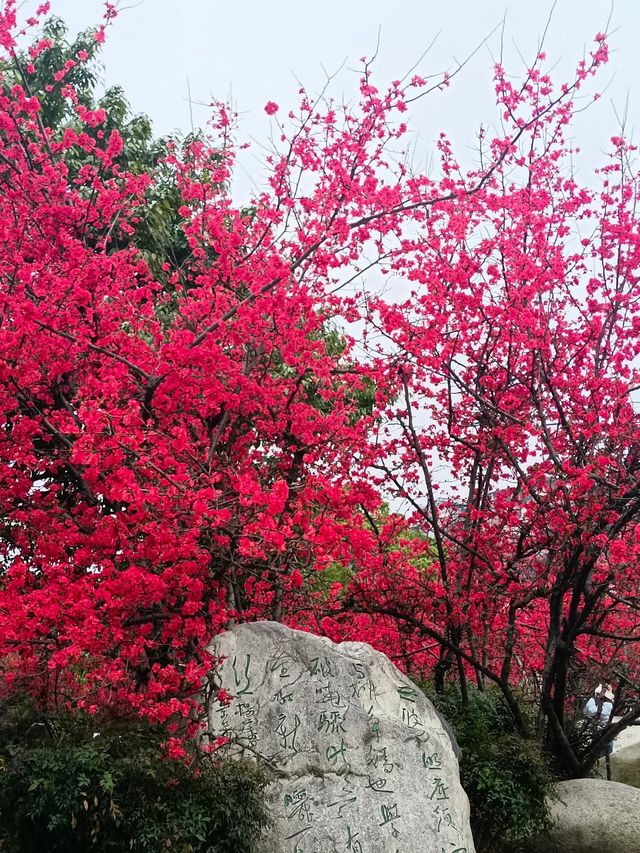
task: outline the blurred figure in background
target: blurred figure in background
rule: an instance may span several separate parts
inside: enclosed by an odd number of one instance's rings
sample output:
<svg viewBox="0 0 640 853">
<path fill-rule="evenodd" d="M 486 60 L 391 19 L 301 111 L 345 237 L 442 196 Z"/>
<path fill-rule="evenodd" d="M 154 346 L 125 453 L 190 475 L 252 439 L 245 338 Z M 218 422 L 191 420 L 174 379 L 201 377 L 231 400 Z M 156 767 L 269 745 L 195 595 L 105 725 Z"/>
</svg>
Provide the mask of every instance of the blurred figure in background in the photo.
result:
<svg viewBox="0 0 640 853">
<path fill-rule="evenodd" d="M 592 695 L 587 702 L 584 708 L 583 713 L 586 718 L 592 721 L 595 727 L 595 734 L 609 724 L 613 712 L 614 696 L 612 683 L 605 686 L 598 684 Z M 610 765 L 610 756 L 613 750 L 613 740 L 607 743 L 606 747 L 605 758 L 607 779 L 610 780 L 611 776 Z"/>
</svg>

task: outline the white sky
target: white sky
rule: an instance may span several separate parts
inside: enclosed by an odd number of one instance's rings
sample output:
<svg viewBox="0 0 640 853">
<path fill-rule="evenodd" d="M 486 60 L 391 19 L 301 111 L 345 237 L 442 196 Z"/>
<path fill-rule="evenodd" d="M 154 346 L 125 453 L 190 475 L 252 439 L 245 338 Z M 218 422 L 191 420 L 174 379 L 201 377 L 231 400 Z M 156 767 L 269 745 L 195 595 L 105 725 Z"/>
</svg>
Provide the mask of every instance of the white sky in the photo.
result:
<svg viewBox="0 0 640 853">
<path fill-rule="evenodd" d="M 311 3 L 300 0 L 235 0 L 121 0 L 125 8 L 110 31 L 104 53 L 106 82 L 122 84 L 134 110 L 148 113 L 158 133 L 191 128 L 187 78 L 193 102 L 231 97 L 241 117 L 241 134 L 257 141 L 252 153 L 245 158 L 236 192 L 247 195 L 251 179 L 261 182 L 260 144 L 269 139 L 270 121 L 263 108 L 267 101 L 277 101 L 285 113 L 295 105 L 299 79 L 312 94 L 323 85 L 326 71 L 334 73 L 346 59 L 346 65 L 332 84 L 331 91 L 337 97 L 354 95 L 359 57 L 373 54 L 380 29 L 380 48 L 375 67 L 378 84 L 402 77 L 439 32 L 438 40 L 418 70 L 424 75 L 455 68 L 456 62 L 468 56 L 506 15 L 505 52 L 507 68 L 517 76 L 524 68 L 519 52 L 527 59 L 533 58 L 551 8 L 551 1 L 502 0 L 333 0 Z M 453 138 L 457 152 L 471 151 L 479 124 L 491 124 L 495 118 L 491 68 L 500 51 L 500 32 L 495 32 L 443 95 L 437 93 L 414 105 L 410 121 L 416 144 L 416 166 L 427 160 L 437 134 L 443 129 Z M 583 178 L 600 158 L 598 153 L 618 129 L 613 104 L 621 115 L 629 97 L 628 131 L 640 121 L 640 0 L 616 0 L 612 14 L 612 60 L 597 84 L 599 91 L 609 86 L 601 101 L 578 118 L 574 135 L 586 152 Z M 596 32 L 605 28 L 611 9 L 610 0 L 557 0 L 545 45 L 548 56 L 557 62 L 557 76 L 567 73 L 590 45 Z M 102 0 L 53 0 L 54 11 L 66 19 L 74 30 L 96 23 L 101 18 Z M 207 108 L 195 106 L 192 114 L 196 125 L 206 122 Z"/>
</svg>

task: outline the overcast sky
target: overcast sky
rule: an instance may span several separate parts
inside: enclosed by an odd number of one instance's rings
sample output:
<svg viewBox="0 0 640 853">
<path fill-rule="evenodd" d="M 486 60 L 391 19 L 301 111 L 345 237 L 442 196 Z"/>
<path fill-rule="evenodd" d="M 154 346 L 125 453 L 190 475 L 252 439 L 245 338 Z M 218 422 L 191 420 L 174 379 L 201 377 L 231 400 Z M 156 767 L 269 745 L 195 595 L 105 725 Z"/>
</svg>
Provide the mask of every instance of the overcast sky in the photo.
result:
<svg viewBox="0 0 640 853">
<path fill-rule="evenodd" d="M 196 125 L 206 122 L 207 109 L 196 105 L 189 109 L 188 89 L 194 102 L 230 97 L 241 116 L 241 134 L 263 143 L 268 137 L 270 124 L 263 106 L 272 99 L 286 109 L 295 104 L 299 79 L 313 93 L 324 83 L 325 73 L 344 67 L 332 84 L 333 95 L 353 97 L 359 57 L 373 54 L 380 31 L 380 48 L 375 67 L 380 84 L 403 76 L 437 35 L 435 44 L 419 68 L 425 76 L 450 68 L 470 54 L 505 16 L 505 65 L 516 75 L 522 72 L 524 61 L 534 56 L 552 6 L 550 0 L 447 0 L 324 0 L 312 3 L 301 0 L 234 0 L 122 0 L 123 11 L 110 31 L 104 53 L 106 81 L 122 84 L 135 110 L 150 114 L 158 133 L 190 129 L 191 115 Z M 599 151 L 617 129 L 614 106 L 621 115 L 629 98 L 628 130 L 640 124 L 640 0 L 615 0 L 611 20 L 612 61 L 599 80 L 598 89 L 608 88 L 600 102 L 580 116 L 574 134 L 585 150 L 584 176 L 599 158 Z M 491 80 L 492 62 L 500 53 L 500 31 L 489 38 L 446 92 L 417 103 L 410 119 L 419 158 L 426 159 L 438 132 L 447 130 L 459 150 L 471 151 L 478 127 L 495 121 Z M 557 0 L 545 44 L 547 54 L 557 63 L 556 76 L 566 74 L 589 46 L 595 33 L 605 28 L 611 11 L 609 0 Z M 53 6 L 76 30 L 100 20 L 102 0 L 54 0 Z M 245 160 L 239 184 L 248 192 L 249 180 L 261 180 L 258 145 Z"/>
</svg>

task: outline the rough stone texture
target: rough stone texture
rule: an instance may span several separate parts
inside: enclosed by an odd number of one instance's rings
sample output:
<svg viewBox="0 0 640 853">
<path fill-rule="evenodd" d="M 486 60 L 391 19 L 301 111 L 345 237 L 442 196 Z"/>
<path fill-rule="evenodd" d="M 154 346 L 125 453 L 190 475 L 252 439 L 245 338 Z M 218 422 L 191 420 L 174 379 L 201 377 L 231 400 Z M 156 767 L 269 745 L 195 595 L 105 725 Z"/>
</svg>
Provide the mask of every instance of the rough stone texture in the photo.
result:
<svg viewBox="0 0 640 853">
<path fill-rule="evenodd" d="M 561 800 L 550 805 L 555 825 L 550 834 L 530 840 L 526 853 L 640 853 L 640 791 L 630 786 L 598 779 L 579 779 L 559 783 L 556 787 Z"/>
<path fill-rule="evenodd" d="M 640 725 L 631 725 L 618 734 L 614 741 L 614 752 L 635 744 L 640 743 Z M 618 722 L 621 717 L 613 717 L 612 722 Z"/>
<path fill-rule="evenodd" d="M 225 709 L 212 699 L 208 710 L 211 735 L 225 734 L 268 760 L 277 778 L 268 792 L 274 827 L 264 846 L 265 853 L 459 853 L 475 853 L 469 825 L 469 803 L 459 781 L 458 766 L 451 741 L 431 703 L 385 656 L 363 643 L 334 644 L 330 640 L 290 629 L 274 622 L 241 625 L 217 637 L 211 649 L 224 659 L 219 676 L 222 686 L 237 698 Z"/>
<path fill-rule="evenodd" d="M 640 743 L 638 743 L 614 751 L 610 758 L 612 780 L 632 786 L 636 788 L 640 788 Z"/>
</svg>

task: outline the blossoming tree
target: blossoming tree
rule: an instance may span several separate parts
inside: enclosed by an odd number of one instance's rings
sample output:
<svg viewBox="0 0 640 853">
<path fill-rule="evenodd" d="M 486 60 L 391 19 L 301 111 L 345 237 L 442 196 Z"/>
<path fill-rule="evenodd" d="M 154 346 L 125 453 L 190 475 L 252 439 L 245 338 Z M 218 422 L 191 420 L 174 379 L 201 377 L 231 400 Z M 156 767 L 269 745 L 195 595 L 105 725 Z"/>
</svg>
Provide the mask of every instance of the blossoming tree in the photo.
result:
<svg viewBox="0 0 640 853">
<path fill-rule="evenodd" d="M 380 92 L 364 62 L 357 104 L 345 106 L 301 91 L 297 110 L 284 117 L 275 101 L 265 106 L 277 130 L 267 186 L 244 206 L 236 205 L 230 191 L 236 154 L 233 117 L 224 105 L 215 106 L 210 135 L 169 147 L 160 167 L 181 198 L 176 213 L 183 252 L 151 266 L 139 239 L 160 173 L 128 169 L 122 137 L 103 108 L 80 97 L 72 76 L 92 57 L 82 46 L 55 71 L 51 92 L 64 101 L 69 118 L 53 127 L 31 85 L 52 40 L 40 38 L 21 61 L 15 3 L 7 2 L 0 18 L 4 83 L 0 99 L 0 449 L 0 663 L 6 690 L 29 688 L 45 703 L 60 702 L 134 710 L 158 720 L 198 710 L 193 695 L 212 665 L 205 648 L 210 637 L 234 620 L 268 618 L 369 640 L 423 670 L 497 682 L 521 725 L 525 725 L 513 685 L 537 683 L 541 732 L 571 772 L 584 772 L 598 749 L 578 756 L 566 732 L 574 668 L 590 656 L 637 682 L 637 520 L 640 509 L 638 422 L 634 408 L 640 324 L 635 293 L 638 263 L 637 187 L 627 143 L 618 138 L 597 190 L 580 186 L 569 171 L 565 136 L 576 96 L 608 56 L 604 35 L 570 81 L 554 89 L 540 54 L 517 89 L 498 66 L 495 87 L 504 128 L 494 138 L 482 137 L 480 167 L 464 173 L 445 137 L 440 139 L 441 174 L 434 178 L 414 173 L 397 153 L 406 138 L 405 116 L 413 100 L 447 87 L 448 78 L 413 78 Z M 396 288 L 360 290 L 358 284 L 370 269 L 398 284 Z M 339 564 L 349 581 L 327 589 L 321 570 Z M 400 498 L 409 512 L 382 513 L 382 498 Z M 359 337 L 335 332 L 334 323 L 353 323 Z M 44 3 L 30 27 L 49 11 Z"/>
</svg>

